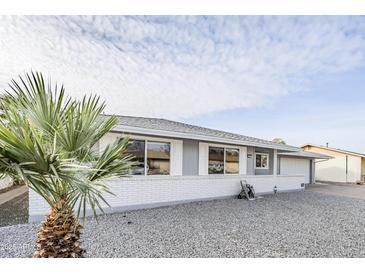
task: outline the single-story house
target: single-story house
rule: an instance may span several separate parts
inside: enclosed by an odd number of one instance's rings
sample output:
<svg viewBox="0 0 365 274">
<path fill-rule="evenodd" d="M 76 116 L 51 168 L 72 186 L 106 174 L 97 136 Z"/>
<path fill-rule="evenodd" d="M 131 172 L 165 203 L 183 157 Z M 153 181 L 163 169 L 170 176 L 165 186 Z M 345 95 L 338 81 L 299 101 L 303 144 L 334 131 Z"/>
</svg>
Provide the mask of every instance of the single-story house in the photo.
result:
<svg viewBox="0 0 365 274">
<path fill-rule="evenodd" d="M 304 189 L 305 184 L 314 182 L 314 160 L 328 157 L 318 154 L 304 151 L 300 148 L 237 134 L 187 124 L 164 119 L 122 116 L 118 116 L 119 121 L 118 126 L 101 140 L 99 147 L 102 148 L 116 139 L 125 136 L 130 138 L 128 152 L 134 155 L 138 163 L 133 169 L 129 177 L 113 180 L 108 182 L 110 189 L 116 196 L 107 195 L 107 199 L 111 206 L 107 211 L 112 212 L 160 206 L 192 201 L 236 196 L 240 191 L 240 181 L 245 180 L 254 187 L 256 193 L 261 194 L 286 191 L 295 191 Z M 38 195 L 30 190 L 29 205 L 30 221 L 46 214 L 48 206 Z"/>
<path fill-rule="evenodd" d="M 326 146 L 317 145 L 313 144 L 306 144 L 301 147 L 306 151 L 323 154 L 332 157 L 331 159 L 327 160 L 316 160 L 315 163 L 316 174 L 315 178 L 319 181 L 335 182 L 354 183 L 358 181 L 364 181 L 365 173 L 365 154 L 354 152 L 333 148 Z"/>
</svg>

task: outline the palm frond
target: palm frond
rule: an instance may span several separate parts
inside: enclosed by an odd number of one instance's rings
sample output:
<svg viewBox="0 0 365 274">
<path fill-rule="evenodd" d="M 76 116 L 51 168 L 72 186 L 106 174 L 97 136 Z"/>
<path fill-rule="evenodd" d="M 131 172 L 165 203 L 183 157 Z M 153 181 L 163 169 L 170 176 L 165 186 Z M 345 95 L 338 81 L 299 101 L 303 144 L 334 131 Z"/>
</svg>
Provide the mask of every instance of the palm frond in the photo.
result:
<svg viewBox="0 0 365 274">
<path fill-rule="evenodd" d="M 91 173 L 89 179 L 91 181 L 98 180 L 102 180 L 125 176 L 129 173 L 132 163 L 133 156 L 126 153 L 126 147 L 128 143 L 128 138 L 125 138 L 114 141 L 112 144 L 107 145 L 102 153 L 96 162 L 94 168 L 95 172 Z"/>
<path fill-rule="evenodd" d="M 106 105 L 98 96 L 85 96 L 80 102 L 66 96 L 64 87 L 52 86 L 50 81 L 46 83 L 41 73 L 32 72 L 17 80 L 13 80 L 9 86 L 10 90 L 0 97 L 0 173 L 16 178 L 21 178 L 32 189 L 40 195 L 53 207 L 62 199 L 71 208 L 76 207 L 81 215 L 85 215 L 87 206 L 90 206 L 95 214 L 97 208 L 102 209 L 101 202 L 108 204 L 103 193 L 110 193 L 105 182 L 107 178 L 126 176 L 129 172 L 132 157 L 125 152 L 128 139 L 122 139 L 108 146 L 100 153 L 94 149 L 98 142 L 116 125 L 117 121 L 115 117 L 106 118 L 100 117 Z"/>
</svg>

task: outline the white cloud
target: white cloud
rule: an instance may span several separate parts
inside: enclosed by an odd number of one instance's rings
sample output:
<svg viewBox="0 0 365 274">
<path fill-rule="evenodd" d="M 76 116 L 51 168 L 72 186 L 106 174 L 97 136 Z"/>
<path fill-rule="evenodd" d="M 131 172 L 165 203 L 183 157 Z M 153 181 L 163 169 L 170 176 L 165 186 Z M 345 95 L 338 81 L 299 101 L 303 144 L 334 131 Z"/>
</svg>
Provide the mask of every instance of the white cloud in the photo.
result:
<svg viewBox="0 0 365 274">
<path fill-rule="evenodd" d="M 65 85 L 69 94 L 80 97 L 86 93 L 99 93 L 107 102 L 107 112 L 117 114 L 168 117 L 189 117 L 212 112 L 244 107 L 256 107 L 281 96 L 306 89 L 312 80 L 355 69 L 363 65 L 365 60 L 365 19 L 357 17 L 192 17 L 0 17 L 0 87 L 4 87 L 10 79 L 31 69 L 43 72 Z"/>
</svg>

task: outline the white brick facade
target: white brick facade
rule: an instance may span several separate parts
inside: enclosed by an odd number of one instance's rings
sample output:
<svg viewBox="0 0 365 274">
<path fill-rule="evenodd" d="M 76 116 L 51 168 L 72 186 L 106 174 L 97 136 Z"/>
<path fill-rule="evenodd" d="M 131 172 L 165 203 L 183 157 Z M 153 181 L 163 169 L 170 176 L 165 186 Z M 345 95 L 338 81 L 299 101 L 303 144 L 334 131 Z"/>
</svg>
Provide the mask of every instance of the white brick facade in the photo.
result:
<svg viewBox="0 0 365 274">
<path fill-rule="evenodd" d="M 139 176 L 109 181 L 108 184 L 115 196 L 109 195 L 105 196 L 112 208 L 106 210 L 109 212 L 151 207 L 184 202 L 188 201 L 209 199 L 237 195 L 240 190 L 240 186 L 239 181 L 245 179 L 250 184 L 254 186 L 256 193 L 272 193 L 275 185 L 279 191 L 301 190 L 301 184 L 305 183 L 305 176 L 257 175 L 250 176 L 242 175 L 207 175 L 205 176 Z M 47 213 L 48 207 L 47 203 L 37 194 L 30 190 L 29 195 L 29 208 L 30 220 L 37 220 L 42 216 Z"/>
<path fill-rule="evenodd" d="M 160 206 L 185 202 L 189 201 L 211 199 L 238 195 L 240 191 L 240 180 L 247 180 L 248 183 L 254 186 L 256 193 L 272 193 L 275 185 L 279 191 L 301 190 L 301 184 L 306 183 L 306 179 L 303 175 L 292 170 L 284 175 L 276 175 L 276 168 L 273 175 L 247 175 L 247 147 L 241 146 L 232 146 L 225 144 L 215 144 L 203 142 L 199 142 L 198 175 L 190 176 L 182 176 L 183 164 L 183 144 L 182 140 L 162 138 L 160 137 L 150 137 L 128 135 L 132 138 L 147 140 L 166 141 L 170 142 L 171 146 L 170 163 L 170 176 L 159 176 L 157 175 L 145 176 L 140 175 L 111 181 L 108 182 L 110 189 L 115 195 L 105 195 L 106 199 L 111 206 L 111 208 L 106 207 L 106 212 L 111 212 Z M 229 174 L 223 175 L 208 175 L 208 153 L 209 145 L 239 148 L 240 152 L 239 165 L 239 174 L 235 175 Z M 29 208 L 30 220 L 38 220 L 40 216 L 43 216 L 47 213 L 48 207 L 47 203 L 38 195 L 31 190 L 29 193 Z M 101 149 L 123 135 L 116 133 L 110 133 L 100 141 L 99 148 Z M 275 149 L 274 154 L 274 165 L 276 165 L 277 154 Z"/>
</svg>

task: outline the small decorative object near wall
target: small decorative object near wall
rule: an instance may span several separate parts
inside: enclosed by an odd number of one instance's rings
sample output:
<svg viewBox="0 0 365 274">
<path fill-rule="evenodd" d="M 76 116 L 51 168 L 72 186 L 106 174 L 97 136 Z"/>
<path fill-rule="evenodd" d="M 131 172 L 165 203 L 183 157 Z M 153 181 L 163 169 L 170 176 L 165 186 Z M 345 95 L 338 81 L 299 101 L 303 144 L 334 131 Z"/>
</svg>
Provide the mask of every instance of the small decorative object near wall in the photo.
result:
<svg viewBox="0 0 365 274">
<path fill-rule="evenodd" d="M 273 189 L 275 195 L 277 193 L 277 189 L 278 191 L 276 184 Z"/>
</svg>

